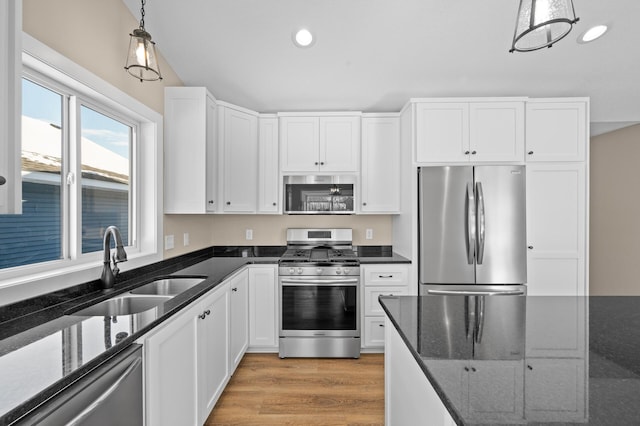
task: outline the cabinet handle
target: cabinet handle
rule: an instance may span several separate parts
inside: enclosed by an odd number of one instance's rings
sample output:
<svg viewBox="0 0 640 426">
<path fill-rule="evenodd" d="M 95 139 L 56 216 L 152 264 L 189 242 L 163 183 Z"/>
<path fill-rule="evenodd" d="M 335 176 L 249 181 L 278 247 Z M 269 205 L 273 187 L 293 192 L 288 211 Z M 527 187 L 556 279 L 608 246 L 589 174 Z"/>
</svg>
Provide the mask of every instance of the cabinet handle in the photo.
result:
<svg viewBox="0 0 640 426">
<path fill-rule="evenodd" d="M 465 155 L 469 155 L 470 153 L 470 151 L 465 151 L 464 153 Z"/>
<path fill-rule="evenodd" d="M 365 202 L 362 203 L 364 207 L 365 206 L 368 204 Z"/>
<path fill-rule="evenodd" d="M 533 370 L 533 367 L 531 365 L 527 365 L 527 367 L 529 370 Z"/>
<path fill-rule="evenodd" d="M 236 287 L 237 288 L 232 288 L 233 293 L 234 292 L 237 292 L 238 288 Z"/>
<path fill-rule="evenodd" d="M 464 369 L 464 370 L 468 372 L 469 370 L 469 368 L 465 366 Z"/>
<path fill-rule="evenodd" d="M 384 327 L 384 324 L 379 324 L 379 327 Z"/>
<path fill-rule="evenodd" d="M 214 204 L 214 201 L 213 200 L 209 200 L 208 203 L 210 204 Z"/>
<path fill-rule="evenodd" d="M 227 200 L 226 205 L 230 205 L 231 203 L 232 202 L 228 201 Z"/>
<path fill-rule="evenodd" d="M 0 186 L 4 185 L 6 183 L 6 179 L 2 176 L 0 176 Z"/>
<path fill-rule="evenodd" d="M 477 371 L 476 368 L 472 367 L 471 370 L 472 372 L 476 372 Z"/>
<path fill-rule="evenodd" d="M 393 275 L 379 275 L 379 278 L 384 279 L 388 279 L 393 278 Z"/>
<path fill-rule="evenodd" d="M 534 153 L 534 151 L 528 151 L 528 155 L 533 155 Z"/>
<path fill-rule="evenodd" d="M 205 319 L 206 315 L 207 314 L 203 312 L 203 313 L 199 315 L 200 320 L 201 319 Z"/>
<path fill-rule="evenodd" d="M 316 166 L 320 164 L 317 162 L 314 163 Z"/>
<path fill-rule="evenodd" d="M 472 155 L 476 155 L 477 152 L 475 150 L 471 152 Z"/>
<path fill-rule="evenodd" d="M 527 248 L 530 250 L 532 250 L 534 247 L 531 245 L 530 244 Z"/>
<path fill-rule="evenodd" d="M 273 202 L 272 205 L 275 206 L 278 204 L 275 202 Z"/>
<path fill-rule="evenodd" d="M 320 162 L 320 165 L 325 165 L 325 162 Z"/>
</svg>

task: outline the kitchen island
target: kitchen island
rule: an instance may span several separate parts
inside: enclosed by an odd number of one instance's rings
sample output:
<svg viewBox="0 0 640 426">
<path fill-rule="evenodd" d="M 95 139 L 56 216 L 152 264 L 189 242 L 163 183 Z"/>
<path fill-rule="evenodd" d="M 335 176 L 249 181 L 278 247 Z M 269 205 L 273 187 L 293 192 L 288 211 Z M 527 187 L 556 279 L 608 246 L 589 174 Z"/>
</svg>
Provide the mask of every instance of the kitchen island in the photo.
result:
<svg viewBox="0 0 640 426">
<path fill-rule="evenodd" d="M 423 425 L 517 424 L 639 425 L 640 419 L 640 297 L 444 296 L 379 297 L 386 316 L 385 379 L 386 423 L 391 426 L 406 424 Z"/>
</svg>

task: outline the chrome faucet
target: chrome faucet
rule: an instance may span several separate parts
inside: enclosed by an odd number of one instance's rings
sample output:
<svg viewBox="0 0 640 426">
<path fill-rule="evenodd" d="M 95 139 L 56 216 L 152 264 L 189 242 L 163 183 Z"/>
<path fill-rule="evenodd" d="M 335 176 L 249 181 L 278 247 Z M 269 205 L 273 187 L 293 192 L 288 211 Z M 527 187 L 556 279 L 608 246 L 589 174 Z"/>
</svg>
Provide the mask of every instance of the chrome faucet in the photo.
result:
<svg viewBox="0 0 640 426">
<path fill-rule="evenodd" d="M 123 246 L 122 239 L 119 231 L 116 226 L 109 226 L 105 231 L 103 239 L 104 255 L 104 264 L 101 279 L 103 289 L 108 290 L 114 289 L 115 279 L 119 272 L 117 265 L 117 263 L 127 261 L 127 256 Z M 111 247 L 111 236 L 113 236 L 115 240 L 116 250 L 112 257 L 113 261 L 113 270 L 111 267 Z"/>
</svg>

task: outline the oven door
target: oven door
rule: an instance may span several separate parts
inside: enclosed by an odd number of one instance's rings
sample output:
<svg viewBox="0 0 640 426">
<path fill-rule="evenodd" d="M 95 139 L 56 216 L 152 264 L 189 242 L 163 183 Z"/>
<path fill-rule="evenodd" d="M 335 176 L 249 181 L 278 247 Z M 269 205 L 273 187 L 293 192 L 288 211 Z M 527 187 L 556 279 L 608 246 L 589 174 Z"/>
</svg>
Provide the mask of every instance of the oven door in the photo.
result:
<svg viewBox="0 0 640 426">
<path fill-rule="evenodd" d="M 334 277 L 285 277 L 279 278 L 280 308 L 280 337 L 360 337 L 359 278 L 355 276 L 338 278 Z"/>
</svg>

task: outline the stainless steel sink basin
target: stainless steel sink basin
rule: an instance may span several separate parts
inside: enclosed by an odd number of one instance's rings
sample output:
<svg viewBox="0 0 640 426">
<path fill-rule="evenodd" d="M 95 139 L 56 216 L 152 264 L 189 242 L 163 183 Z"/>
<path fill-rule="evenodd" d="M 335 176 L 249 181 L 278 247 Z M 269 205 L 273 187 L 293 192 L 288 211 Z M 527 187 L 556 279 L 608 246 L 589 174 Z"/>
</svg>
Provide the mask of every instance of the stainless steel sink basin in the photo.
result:
<svg viewBox="0 0 640 426">
<path fill-rule="evenodd" d="M 185 277 L 166 277 L 168 278 L 158 279 L 135 289 L 130 292 L 131 294 L 144 295 L 155 295 L 174 296 L 183 292 L 199 284 L 205 280 L 203 278 Z"/>
<path fill-rule="evenodd" d="M 142 296 L 122 295 L 104 301 L 75 312 L 70 315 L 83 316 L 109 316 L 130 315 L 139 313 L 150 310 L 159 306 L 171 298 L 170 296 Z"/>
</svg>

